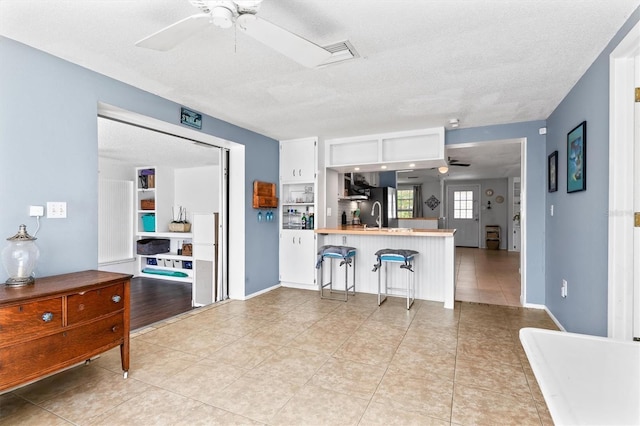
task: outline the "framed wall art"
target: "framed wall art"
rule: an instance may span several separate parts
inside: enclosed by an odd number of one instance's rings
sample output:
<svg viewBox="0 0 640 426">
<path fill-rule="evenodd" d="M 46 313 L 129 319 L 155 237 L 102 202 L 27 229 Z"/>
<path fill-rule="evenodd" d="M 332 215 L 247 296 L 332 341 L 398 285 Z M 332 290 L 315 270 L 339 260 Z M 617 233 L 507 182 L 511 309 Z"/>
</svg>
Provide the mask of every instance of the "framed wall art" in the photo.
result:
<svg viewBox="0 0 640 426">
<path fill-rule="evenodd" d="M 571 193 L 586 190 L 586 122 L 585 120 L 568 133 L 567 138 L 567 193 Z"/>
<path fill-rule="evenodd" d="M 558 158 L 558 151 L 555 151 L 548 156 L 548 192 L 556 192 L 558 188 L 557 189 L 558 180 L 557 176 Z"/>
</svg>

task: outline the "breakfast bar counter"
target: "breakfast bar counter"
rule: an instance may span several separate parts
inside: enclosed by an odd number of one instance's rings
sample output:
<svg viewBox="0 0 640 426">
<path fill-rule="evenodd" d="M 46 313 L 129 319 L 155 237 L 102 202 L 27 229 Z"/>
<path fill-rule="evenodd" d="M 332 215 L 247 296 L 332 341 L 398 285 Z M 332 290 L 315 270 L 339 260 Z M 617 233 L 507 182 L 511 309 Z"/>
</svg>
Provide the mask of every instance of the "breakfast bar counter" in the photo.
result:
<svg viewBox="0 0 640 426">
<path fill-rule="evenodd" d="M 453 309 L 455 292 L 455 260 L 454 229 L 373 228 L 361 226 L 344 225 L 333 228 L 321 228 L 314 231 L 318 236 L 318 247 L 325 245 L 344 245 L 353 247 L 357 249 L 356 272 L 356 292 L 377 294 L 377 273 L 372 272 L 373 267 L 377 262 L 376 252 L 381 249 L 408 249 L 418 251 L 419 255 L 415 257 L 416 299 L 443 302 L 446 309 Z M 390 270 L 390 279 L 402 279 L 401 274 L 407 271 L 393 266 Z"/>
</svg>

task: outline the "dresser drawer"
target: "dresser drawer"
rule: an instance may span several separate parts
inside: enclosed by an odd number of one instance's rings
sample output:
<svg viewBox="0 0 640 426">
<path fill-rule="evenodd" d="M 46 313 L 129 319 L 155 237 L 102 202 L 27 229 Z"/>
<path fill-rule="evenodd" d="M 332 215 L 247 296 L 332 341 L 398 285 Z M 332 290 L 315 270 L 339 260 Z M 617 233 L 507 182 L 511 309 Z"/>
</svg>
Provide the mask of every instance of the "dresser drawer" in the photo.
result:
<svg viewBox="0 0 640 426">
<path fill-rule="evenodd" d="M 124 308 L 124 284 L 120 283 L 111 286 L 81 293 L 70 295 L 67 299 L 67 321 L 68 325 L 72 325 L 120 310 Z"/>
<path fill-rule="evenodd" d="M 67 366 L 83 361 L 101 352 L 124 343 L 124 323 L 122 314 L 116 314 L 110 317 L 69 330 L 45 337 L 35 339 L 29 342 L 20 343 L 0 349 L 0 389 L 13 386 Z"/>
<path fill-rule="evenodd" d="M 23 304 L 0 308 L 0 345 L 4 345 L 18 338 L 24 338 L 54 331 L 63 327 L 62 302 L 62 297 L 34 302 L 27 302 Z"/>
</svg>

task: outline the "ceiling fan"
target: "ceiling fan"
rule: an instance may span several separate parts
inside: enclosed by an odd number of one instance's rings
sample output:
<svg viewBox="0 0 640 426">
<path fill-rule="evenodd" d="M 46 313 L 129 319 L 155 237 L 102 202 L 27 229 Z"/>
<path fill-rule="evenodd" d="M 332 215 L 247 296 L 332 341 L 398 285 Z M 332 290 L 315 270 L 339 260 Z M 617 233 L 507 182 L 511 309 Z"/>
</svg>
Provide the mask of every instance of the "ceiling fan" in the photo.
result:
<svg viewBox="0 0 640 426">
<path fill-rule="evenodd" d="M 278 26 L 258 17 L 257 14 L 262 0 L 188 0 L 191 4 L 201 10 L 201 13 L 190 16 L 175 23 L 135 43 L 137 46 L 162 51 L 170 50 L 197 32 L 212 24 L 217 27 L 225 29 L 233 26 L 260 42 L 306 67 L 313 68 L 328 60 L 332 55 L 329 51 L 301 37 Z"/>
<path fill-rule="evenodd" d="M 466 163 L 462 162 L 459 160 L 448 157 L 447 160 L 446 165 L 430 168 L 433 170 L 437 169 L 440 174 L 445 174 L 449 171 L 449 167 L 455 166 L 462 167 L 469 167 L 471 163 Z"/>
<path fill-rule="evenodd" d="M 470 163 L 466 163 L 462 162 L 461 161 L 456 159 L 453 159 L 450 157 L 449 156 L 447 162 L 449 166 L 470 167 Z"/>
</svg>

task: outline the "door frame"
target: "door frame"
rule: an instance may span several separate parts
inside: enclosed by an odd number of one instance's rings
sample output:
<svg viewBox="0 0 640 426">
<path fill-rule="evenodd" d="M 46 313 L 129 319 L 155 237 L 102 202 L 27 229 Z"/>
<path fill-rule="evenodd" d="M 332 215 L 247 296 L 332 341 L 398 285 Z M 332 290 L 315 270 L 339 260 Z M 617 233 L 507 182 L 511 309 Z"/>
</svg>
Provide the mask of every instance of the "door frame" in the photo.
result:
<svg viewBox="0 0 640 426">
<path fill-rule="evenodd" d="M 627 177 L 634 175 L 634 144 L 627 141 L 634 141 L 634 105 L 631 93 L 635 85 L 635 57 L 640 55 L 640 22 L 634 27 L 612 52 L 610 58 L 609 170 L 608 255 L 608 337 L 624 340 L 632 340 L 634 332 L 633 326 L 634 270 L 633 208 L 634 182 Z M 635 145 L 640 146 L 640 141 L 635 140 Z"/>
<path fill-rule="evenodd" d="M 232 299 L 245 300 L 245 237 L 245 146 L 211 135 L 146 116 L 111 105 L 99 101 L 98 106 L 98 116 L 116 120 L 121 122 L 149 128 L 179 137 L 226 149 L 229 151 L 229 161 L 227 165 L 229 169 L 228 180 L 228 209 L 235 213 L 226 218 L 220 217 L 221 223 L 228 223 L 228 236 L 226 251 L 228 259 L 228 266 L 225 273 L 228 280 L 228 297 Z M 221 215 L 225 212 L 220 210 Z"/>
<path fill-rule="evenodd" d="M 520 302 L 523 307 L 531 307 L 538 308 L 542 305 L 536 304 L 528 304 L 526 296 L 527 294 L 527 258 L 528 252 L 527 247 L 528 235 L 528 205 L 527 198 L 528 194 L 527 163 L 528 138 L 524 137 L 518 138 L 511 138 L 503 140 L 498 140 L 475 142 L 447 145 L 447 150 L 472 146 L 480 146 L 487 143 L 520 143 L 520 174 L 521 190 L 520 197 L 521 203 L 520 207 L 521 211 L 521 236 L 521 246 L 519 254 L 520 262 L 520 279 L 521 285 Z M 446 207 L 447 203 L 445 198 L 446 192 L 445 185 L 449 182 L 455 182 L 442 180 L 442 199 L 445 200 L 445 212 L 444 216 L 448 218 L 448 212 L 446 212 Z"/>
</svg>

